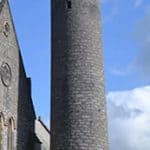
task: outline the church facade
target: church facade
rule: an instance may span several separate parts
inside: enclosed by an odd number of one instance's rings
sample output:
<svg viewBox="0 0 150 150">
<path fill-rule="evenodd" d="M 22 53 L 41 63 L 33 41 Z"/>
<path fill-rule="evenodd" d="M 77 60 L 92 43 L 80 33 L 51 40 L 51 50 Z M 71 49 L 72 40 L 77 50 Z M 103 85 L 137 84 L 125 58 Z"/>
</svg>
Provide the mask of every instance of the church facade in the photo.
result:
<svg viewBox="0 0 150 150">
<path fill-rule="evenodd" d="M 7 0 L 1 0 L 0 3 L 0 150 L 35 150 L 35 145 L 40 148 L 41 142 L 38 138 L 35 133 L 35 121 L 36 117 L 32 101 L 31 94 L 31 79 L 27 77 L 23 63 L 14 26 L 10 10 L 9 4 Z"/>
</svg>

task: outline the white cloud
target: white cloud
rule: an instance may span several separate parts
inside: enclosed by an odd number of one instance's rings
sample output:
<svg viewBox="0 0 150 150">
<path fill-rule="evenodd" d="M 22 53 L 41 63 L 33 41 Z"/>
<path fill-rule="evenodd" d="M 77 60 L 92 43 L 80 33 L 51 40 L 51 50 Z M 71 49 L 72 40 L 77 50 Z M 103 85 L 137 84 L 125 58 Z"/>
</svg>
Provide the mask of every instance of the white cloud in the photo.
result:
<svg viewBox="0 0 150 150">
<path fill-rule="evenodd" d="M 106 8 L 105 7 L 107 8 L 109 4 L 111 6 L 110 9 L 109 9 L 105 12 L 103 16 L 104 16 L 102 22 L 103 20 L 103 24 L 110 22 L 112 20 L 113 20 L 114 17 L 118 14 L 119 10 L 118 9 L 119 5 L 119 1 L 117 0 L 102 0 L 100 1 L 102 5 L 102 7 Z"/>
<path fill-rule="evenodd" d="M 134 7 L 137 8 L 141 6 L 143 2 L 143 0 L 134 0 Z"/>
<path fill-rule="evenodd" d="M 108 93 L 107 98 L 108 102 L 109 126 L 110 150 L 150 150 L 150 86 L 146 86 L 146 87 L 137 88 L 132 90 L 126 91 L 120 91 L 112 92 Z"/>
<path fill-rule="evenodd" d="M 113 67 L 109 69 L 109 71 L 112 75 L 119 76 L 123 76 L 121 77 L 131 75 L 133 72 L 134 71 L 135 73 L 136 69 L 135 71 L 135 66 L 134 65 L 136 64 L 131 63 L 126 66 L 121 67 L 119 68 L 120 67 L 117 68 Z"/>
<path fill-rule="evenodd" d="M 140 50 L 138 56 L 134 59 L 136 59 L 135 62 L 134 67 L 135 65 L 136 70 L 140 72 L 140 74 L 144 76 L 144 78 L 150 79 L 150 57 L 149 59 L 150 53 L 150 5 L 148 6 L 147 6 L 145 10 L 145 14 L 143 18 L 142 18 L 134 29 L 133 32 L 132 36 L 135 41 L 137 45 Z"/>
</svg>

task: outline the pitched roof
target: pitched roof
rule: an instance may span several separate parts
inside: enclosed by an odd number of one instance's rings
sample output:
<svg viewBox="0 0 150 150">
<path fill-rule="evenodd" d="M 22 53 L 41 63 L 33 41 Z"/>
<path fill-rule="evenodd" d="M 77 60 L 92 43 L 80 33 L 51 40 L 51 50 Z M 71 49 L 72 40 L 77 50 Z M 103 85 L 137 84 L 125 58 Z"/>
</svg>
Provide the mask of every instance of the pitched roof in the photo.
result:
<svg viewBox="0 0 150 150">
<path fill-rule="evenodd" d="M 42 122 L 41 117 L 38 117 L 38 120 L 47 132 L 50 134 L 50 131 L 43 121 Z"/>
</svg>

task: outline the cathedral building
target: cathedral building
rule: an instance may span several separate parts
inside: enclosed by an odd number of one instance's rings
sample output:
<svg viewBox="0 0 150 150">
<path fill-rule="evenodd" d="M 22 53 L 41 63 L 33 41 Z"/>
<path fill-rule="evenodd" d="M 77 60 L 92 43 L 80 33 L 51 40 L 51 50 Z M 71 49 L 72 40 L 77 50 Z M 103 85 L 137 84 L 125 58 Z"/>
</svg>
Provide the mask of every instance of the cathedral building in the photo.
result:
<svg viewBox="0 0 150 150">
<path fill-rule="evenodd" d="M 38 137 L 35 132 L 35 123 L 36 117 L 32 100 L 31 93 L 31 80 L 26 74 L 21 55 L 12 18 L 8 1 L 6 0 L 0 0 L 0 150 L 41 150 L 41 145 L 43 144 Z M 35 148 L 38 147 L 38 149 Z"/>
</svg>

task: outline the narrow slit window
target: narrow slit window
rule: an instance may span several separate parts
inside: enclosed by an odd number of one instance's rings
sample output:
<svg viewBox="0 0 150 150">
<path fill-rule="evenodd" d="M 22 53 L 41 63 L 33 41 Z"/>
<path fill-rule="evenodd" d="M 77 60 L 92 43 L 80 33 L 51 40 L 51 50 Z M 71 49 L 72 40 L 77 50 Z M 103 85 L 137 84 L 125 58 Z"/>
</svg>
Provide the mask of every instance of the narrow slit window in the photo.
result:
<svg viewBox="0 0 150 150">
<path fill-rule="evenodd" d="M 8 141 L 8 150 L 14 150 L 14 123 L 12 118 L 10 118 L 8 124 L 8 137 L 7 137 L 8 139 L 7 143 Z"/>
<path fill-rule="evenodd" d="M 72 4 L 70 0 L 68 1 L 67 2 L 67 8 L 70 9 L 72 8 Z"/>
</svg>

